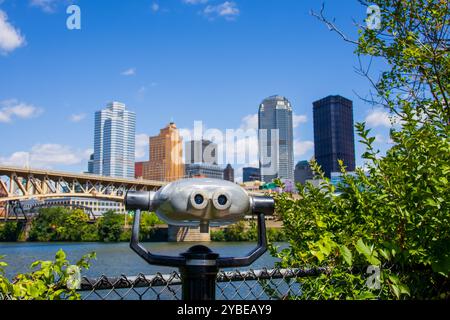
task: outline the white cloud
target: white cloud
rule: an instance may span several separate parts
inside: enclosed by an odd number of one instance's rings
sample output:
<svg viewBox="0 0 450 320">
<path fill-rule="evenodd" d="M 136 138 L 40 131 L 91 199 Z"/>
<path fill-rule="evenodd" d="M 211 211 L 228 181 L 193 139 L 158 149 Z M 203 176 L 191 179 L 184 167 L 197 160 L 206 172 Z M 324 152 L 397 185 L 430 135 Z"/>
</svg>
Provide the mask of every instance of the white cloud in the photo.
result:
<svg viewBox="0 0 450 320">
<path fill-rule="evenodd" d="M 47 13 L 51 13 L 55 12 L 58 0 L 31 0 L 30 2 L 31 6 L 37 7 L 41 9 L 45 12 Z"/>
<path fill-rule="evenodd" d="M 301 123 L 306 123 L 307 121 L 307 116 L 305 115 L 298 115 L 294 114 L 293 117 L 293 128 L 297 128 Z"/>
<path fill-rule="evenodd" d="M 294 156 L 297 157 L 303 156 L 309 152 L 309 151 L 313 150 L 314 146 L 314 142 L 312 141 L 303 141 L 298 140 L 294 141 Z"/>
<path fill-rule="evenodd" d="M 70 116 L 70 120 L 71 122 L 75 122 L 76 123 L 81 121 L 86 118 L 86 114 L 84 113 L 80 113 L 82 114 L 73 114 Z"/>
<path fill-rule="evenodd" d="M 251 114 L 244 117 L 241 121 L 241 126 L 240 128 L 244 130 L 253 129 L 257 130 L 258 128 L 258 115 L 257 113 L 255 114 Z"/>
<path fill-rule="evenodd" d="M 149 136 L 146 134 L 137 134 L 136 136 L 136 140 L 135 155 L 136 159 L 143 160 L 146 155 L 149 148 Z"/>
<path fill-rule="evenodd" d="M 223 3 L 218 5 L 208 5 L 203 11 L 204 17 L 205 15 L 208 19 L 213 20 L 218 17 L 222 17 L 226 19 L 227 20 L 234 20 L 240 13 L 240 11 L 235 2 L 234 2 L 227 1 Z"/>
<path fill-rule="evenodd" d="M 384 136 L 380 134 L 376 134 L 378 135 L 375 135 L 375 142 L 379 143 L 383 143 L 387 141 L 386 140 Z"/>
<path fill-rule="evenodd" d="M 9 53 L 22 46 L 26 43 L 24 36 L 21 35 L 20 31 L 12 26 L 8 21 L 7 15 L 4 11 L 0 10 L 0 53 L 5 54 Z"/>
<path fill-rule="evenodd" d="M 393 144 L 393 140 L 389 137 L 387 137 L 381 134 L 376 134 L 375 137 L 375 142 L 379 144 Z"/>
<path fill-rule="evenodd" d="M 158 3 L 154 2 L 153 2 L 151 6 L 151 10 L 154 12 L 155 12 L 159 11 L 160 7 Z"/>
<path fill-rule="evenodd" d="M 204 4 L 208 2 L 208 0 L 182 0 L 182 2 L 186 4 L 193 5 Z"/>
<path fill-rule="evenodd" d="M 122 73 L 121 71 L 121 75 L 126 76 L 134 76 L 136 73 L 136 69 L 134 68 L 130 68 L 126 70 L 125 69 Z"/>
<path fill-rule="evenodd" d="M 36 107 L 32 105 L 21 102 L 15 99 L 11 99 L 9 100 L 0 101 L 0 122 L 7 123 L 11 122 L 15 118 L 19 118 L 26 119 L 35 117 L 42 113 L 42 109 Z"/>
<path fill-rule="evenodd" d="M 387 111 L 382 108 L 377 108 L 372 110 L 371 110 L 367 116 L 366 115 L 365 121 L 367 125 L 373 128 L 378 127 L 385 127 L 389 128 L 392 127 L 392 121 L 396 122 L 396 118 L 390 115 Z"/>
<path fill-rule="evenodd" d="M 25 151 L 21 151 L 15 152 L 9 156 L 5 157 L 0 157 L 0 163 L 4 165 L 19 166 L 26 166 L 38 168 L 46 168 L 51 169 L 55 166 L 68 165 L 74 165 L 79 164 L 83 161 L 89 159 L 90 154 L 92 153 L 92 149 L 82 150 L 75 150 L 69 146 L 57 144 L 52 144 L 38 144 L 33 146 L 29 152 Z"/>
</svg>

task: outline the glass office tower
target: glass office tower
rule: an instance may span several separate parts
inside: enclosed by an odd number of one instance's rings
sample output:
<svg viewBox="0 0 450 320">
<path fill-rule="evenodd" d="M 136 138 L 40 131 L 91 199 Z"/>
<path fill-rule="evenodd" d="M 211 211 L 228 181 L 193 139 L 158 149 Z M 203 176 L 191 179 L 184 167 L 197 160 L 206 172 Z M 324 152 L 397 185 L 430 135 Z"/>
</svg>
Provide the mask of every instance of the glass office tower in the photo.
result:
<svg viewBox="0 0 450 320">
<path fill-rule="evenodd" d="M 294 180 L 294 161 L 293 138 L 293 115 L 291 103 L 284 97 L 276 95 L 265 99 L 260 105 L 258 115 L 258 127 L 260 171 L 262 181 L 269 182 L 276 178 Z"/>
<path fill-rule="evenodd" d="M 127 110 L 124 104 L 117 102 L 111 102 L 106 108 L 95 113 L 94 157 L 94 174 L 113 177 L 134 179 L 135 161 L 135 137 L 136 117 L 135 113 Z"/>
</svg>

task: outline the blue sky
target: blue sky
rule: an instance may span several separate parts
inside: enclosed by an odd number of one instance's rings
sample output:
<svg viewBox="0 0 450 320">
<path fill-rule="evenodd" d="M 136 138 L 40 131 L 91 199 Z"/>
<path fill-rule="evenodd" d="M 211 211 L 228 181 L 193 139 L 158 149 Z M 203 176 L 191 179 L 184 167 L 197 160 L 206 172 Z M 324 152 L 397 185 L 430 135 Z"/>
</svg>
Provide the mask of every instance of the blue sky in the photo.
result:
<svg viewBox="0 0 450 320">
<path fill-rule="evenodd" d="M 259 103 L 266 97 L 275 94 L 286 96 L 292 102 L 296 118 L 296 161 L 313 157 L 312 102 L 331 94 L 339 94 L 353 100 L 355 121 L 368 121 L 377 136 L 377 147 L 384 151 L 387 147 L 389 122 L 385 112 L 364 103 L 356 95 L 366 96 L 370 89 L 368 82 L 353 70 L 358 65 L 353 46 L 343 41 L 309 13 L 311 9 L 319 11 L 322 1 L 312 0 L 162 0 L 158 1 L 144 0 L 118 1 L 108 0 L 0 0 L 0 164 L 25 165 L 71 171 L 84 171 L 93 145 L 94 112 L 113 100 L 122 102 L 137 114 L 137 158 L 144 160 L 148 157 L 147 135 L 156 135 L 172 118 L 180 128 L 192 128 L 195 121 L 202 121 L 206 127 L 222 129 L 254 126 Z M 357 38 L 353 20 L 363 24 L 367 12 L 357 1 L 325 0 L 327 16 L 336 18 L 336 23 L 350 36 Z M 76 3 L 81 9 L 81 30 L 69 30 L 66 26 L 66 7 Z M 357 163 L 361 165 L 361 146 L 357 143 Z"/>
</svg>

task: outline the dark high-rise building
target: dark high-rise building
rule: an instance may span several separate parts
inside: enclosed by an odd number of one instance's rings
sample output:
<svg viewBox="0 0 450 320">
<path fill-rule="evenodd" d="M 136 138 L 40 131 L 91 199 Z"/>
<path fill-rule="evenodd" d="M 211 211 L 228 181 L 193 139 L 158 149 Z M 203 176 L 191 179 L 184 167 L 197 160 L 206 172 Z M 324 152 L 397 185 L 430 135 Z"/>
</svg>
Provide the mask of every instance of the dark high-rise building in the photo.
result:
<svg viewBox="0 0 450 320">
<path fill-rule="evenodd" d="M 243 182 L 259 181 L 261 180 L 260 169 L 258 168 L 250 167 L 247 167 L 243 168 Z"/>
<path fill-rule="evenodd" d="M 91 153 L 90 158 L 88 162 L 88 169 L 87 173 L 89 174 L 93 174 L 94 172 L 94 154 L 92 154 Z"/>
<path fill-rule="evenodd" d="M 310 166 L 308 161 L 304 160 L 300 161 L 296 164 L 294 174 L 295 178 L 295 182 L 298 183 L 305 184 L 306 180 L 309 180 L 313 179 L 313 174 Z"/>
<path fill-rule="evenodd" d="M 340 172 L 338 160 L 343 160 L 344 164 L 347 168 L 347 171 L 355 171 L 355 149 L 353 119 L 353 102 L 341 96 L 338 95 L 334 96 L 329 96 L 313 103 L 314 129 L 315 159 L 329 179 L 331 172 Z"/>
<path fill-rule="evenodd" d="M 223 175 L 224 180 L 231 181 L 229 182 L 234 182 L 234 170 L 230 163 L 228 164 L 224 170 Z"/>
</svg>

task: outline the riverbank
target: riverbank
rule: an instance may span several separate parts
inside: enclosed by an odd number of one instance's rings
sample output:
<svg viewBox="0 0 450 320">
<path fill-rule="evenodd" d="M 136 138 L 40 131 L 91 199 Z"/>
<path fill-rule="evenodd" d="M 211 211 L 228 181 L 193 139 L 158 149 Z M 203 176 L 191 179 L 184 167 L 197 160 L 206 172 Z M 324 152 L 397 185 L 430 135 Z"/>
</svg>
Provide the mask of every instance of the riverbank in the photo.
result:
<svg viewBox="0 0 450 320">
<path fill-rule="evenodd" d="M 41 209 L 40 213 L 30 222 L 0 222 L 0 241 L 9 242 L 27 241 L 34 242 L 129 242 L 131 237 L 132 216 L 108 212 L 93 222 L 82 210 L 71 210 L 56 207 L 52 208 Z M 242 221 L 223 228 L 211 228 L 211 241 L 216 242 L 249 241 L 257 241 L 256 223 L 252 221 Z M 141 217 L 140 234 L 140 242 L 162 242 L 169 241 L 168 226 L 158 219 L 154 213 L 144 212 Z M 267 227 L 268 240 L 274 242 L 286 241 L 280 224 L 275 227 Z"/>
</svg>

